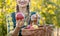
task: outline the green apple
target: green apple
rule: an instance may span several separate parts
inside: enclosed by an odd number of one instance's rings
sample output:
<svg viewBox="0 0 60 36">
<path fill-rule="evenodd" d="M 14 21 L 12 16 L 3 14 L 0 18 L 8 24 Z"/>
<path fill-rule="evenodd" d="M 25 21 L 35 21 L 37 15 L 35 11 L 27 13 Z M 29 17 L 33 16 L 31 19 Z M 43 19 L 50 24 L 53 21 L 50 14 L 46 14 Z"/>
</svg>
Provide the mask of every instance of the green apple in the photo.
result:
<svg viewBox="0 0 60 36">
<path fill-rule="evenodd" d="M 35 29 L 38 29 L 38 26 L 36 25 L 31 26 Z"/>
</svg>

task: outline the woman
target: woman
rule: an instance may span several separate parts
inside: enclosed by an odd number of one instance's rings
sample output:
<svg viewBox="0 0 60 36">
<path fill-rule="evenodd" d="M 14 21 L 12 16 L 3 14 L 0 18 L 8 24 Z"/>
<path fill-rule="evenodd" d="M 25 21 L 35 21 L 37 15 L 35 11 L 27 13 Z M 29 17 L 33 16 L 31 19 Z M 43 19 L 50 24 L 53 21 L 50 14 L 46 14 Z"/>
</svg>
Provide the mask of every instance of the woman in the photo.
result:
<svg viewBox="0 0 60 36">
<path fill-rule="evenodd" d="M 16 0 L 17 4 L 16 10 L 18 11 L 13 13 L 10 15 L 6 17 L 9 18 L 13 18 L 10 20 L 11 19 L 7 19 L 8 29 L 8 34 L 9 32 L 8 36 L 18 36 L 19 33 L 19 36 L 23 36 L 21 34 L 21 30 L 20 32 L 21 28 L 23 28 L 25 26 L 22 27 L 22 25 L 26 24 L 24 23 L 26 22 L 28 25 L 29 23 L 29 4 L 30 0 Z M 15 16 L 18 12 L 22 12 L 25 16 L 25 22 L 24 22 L 24 18 L 21 22 L 21 20 L 17 20 L 16 21 Z M 31 15 L 36 14 L 34 11 Z M 11 30 L 10 31 L 10 29 L 11 29 Z"/>
<path fill-rule="evenodd" d="M 17 7 L 16 8 L 17 9 L 17 12 L 12 13 L 11 16 L 7 18 L 9 18 L 12 17 L 12 20 L 11 21 L 7 20 L 8 22 L 7 23 L 10 23 L 12 21 L 13 22 L 13 26 L 10 26 L 11 24 L 8 24 L 8 32 L 9 32 L 8 36 L 12 35 L 11 36 L 18 36 L 18 33 L 19 33 L 19 36 L 23 36 L 21 35 L 21 31 L 20 30 L 21 30 L 22 25 L 24 25 L 24 19 L 21 21 L 21 20 L 17 20 L 15 19 L 15 16 L 18 12 L 22 12 L 25 15 L 25 22 L 27 22 L 28 23 L 29 20 L 28 18 L 29 18 L 29 3 L 30 1 L 29 0 L 16 0 L 17 3 Z M 13 29 L 10 30 L 10 27 L 13 27 Z M 11 31 L 12 30 L 12 31 Z M 20 32 L 19 32 L 20 31 Z"/>
</svg>

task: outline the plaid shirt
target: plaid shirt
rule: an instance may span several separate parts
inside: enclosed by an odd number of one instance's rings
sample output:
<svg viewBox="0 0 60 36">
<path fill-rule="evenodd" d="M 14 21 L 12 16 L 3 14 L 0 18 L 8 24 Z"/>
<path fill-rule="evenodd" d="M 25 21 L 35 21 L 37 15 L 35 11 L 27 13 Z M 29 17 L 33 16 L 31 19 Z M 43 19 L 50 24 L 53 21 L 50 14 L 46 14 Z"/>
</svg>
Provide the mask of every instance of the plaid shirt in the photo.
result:
<svg viewBox="0 0 60 36">
<path fill-rule="evenodd" d="M 7 25 L 7 29 L 8 31 L 6 32 L 9 32 L 14 29 L 13 25 L 14 27 L 14 23 L 13 23 L 11 14 L 7 14 L 6 19 Z"/>
</svg>

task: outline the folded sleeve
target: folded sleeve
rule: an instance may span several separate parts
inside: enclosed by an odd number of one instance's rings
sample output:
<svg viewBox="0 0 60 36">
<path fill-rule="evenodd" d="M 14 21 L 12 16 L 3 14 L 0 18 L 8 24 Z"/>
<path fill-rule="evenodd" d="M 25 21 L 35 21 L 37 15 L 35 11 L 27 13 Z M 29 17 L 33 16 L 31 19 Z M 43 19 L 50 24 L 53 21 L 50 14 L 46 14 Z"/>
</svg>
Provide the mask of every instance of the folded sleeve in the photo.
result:
<svg viewBox="0 0 60 36">
<path fill-rule="evenodd" d="M 7 27 L 7 31 L 8 33 L 14 29 L 13 26 L 14 26 L 12 20 L 11 14 L 6 14 L 6 19 Z"/>
</svg>

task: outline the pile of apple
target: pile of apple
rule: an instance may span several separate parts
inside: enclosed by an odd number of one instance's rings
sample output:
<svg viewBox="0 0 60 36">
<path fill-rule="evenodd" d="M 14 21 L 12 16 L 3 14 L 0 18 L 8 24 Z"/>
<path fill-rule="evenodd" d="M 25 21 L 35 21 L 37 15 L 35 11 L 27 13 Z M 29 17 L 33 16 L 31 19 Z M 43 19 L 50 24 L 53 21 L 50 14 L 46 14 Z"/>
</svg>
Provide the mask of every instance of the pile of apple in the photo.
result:
<svg viewBox="0 0 60 36">
<path fill-rule="evenodd" d="M 38 26 L 36 25 L 29 25 L 28 24 L 27 29 L 33 30 L 34 29 L 38 29 Z"/>
<path fill-rule="evenodd" d="M 16 15 L 16 20 L 20 20 L 24 19 L 24 14 L 22 12 L 18 12 Z"/>
</svg>

